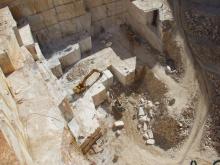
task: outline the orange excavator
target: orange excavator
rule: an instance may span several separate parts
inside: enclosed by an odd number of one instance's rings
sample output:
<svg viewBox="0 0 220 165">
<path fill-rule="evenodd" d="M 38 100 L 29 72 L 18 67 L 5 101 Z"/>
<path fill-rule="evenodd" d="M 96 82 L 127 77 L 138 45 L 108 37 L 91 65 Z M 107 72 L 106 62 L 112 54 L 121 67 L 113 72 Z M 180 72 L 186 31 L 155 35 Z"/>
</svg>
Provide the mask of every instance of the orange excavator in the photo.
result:
<svg viewBox="0 0 220 165">
<path fill-rule="evenodd" d="M 83 79 L 78 85 L 73 88 L 74 93 L 79 94 L 83 93 L 85 91 L 102 77 L 103 74 L 101 70 L 100 72 L 98 69 L 94 69 L 90 71 Z M 94 74 L 95 73 L 99 73 L 99 75 L 97 79 L 89 86 L 86 86 L 86 82 L 88 78 Z"/>
</svg>

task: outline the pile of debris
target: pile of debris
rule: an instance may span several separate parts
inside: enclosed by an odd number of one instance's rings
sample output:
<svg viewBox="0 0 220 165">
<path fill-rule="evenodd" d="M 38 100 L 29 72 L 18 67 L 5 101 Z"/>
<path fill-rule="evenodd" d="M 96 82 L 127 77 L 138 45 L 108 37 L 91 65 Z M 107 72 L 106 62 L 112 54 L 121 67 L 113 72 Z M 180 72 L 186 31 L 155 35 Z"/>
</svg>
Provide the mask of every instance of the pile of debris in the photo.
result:
<svg viewBox="0 0 220 165">
<path fill-rule="evenodd" d="M 138 119 L 138 123 L 137 127 L 140 132 L 143 136 L 143 138 L 146 142 L 146 144 L 150 145 L 154 145 L 155 143 L 154 137 L 152 129 L 152 124 L 151 124 L 154 113 L 154 112 L 158 107 L 160 103 L 156 101 L 154 105 L 152 102 L 153 101 L 141 99 L 140 101 L 140 105 L 137 114 Z"/>
</svg>

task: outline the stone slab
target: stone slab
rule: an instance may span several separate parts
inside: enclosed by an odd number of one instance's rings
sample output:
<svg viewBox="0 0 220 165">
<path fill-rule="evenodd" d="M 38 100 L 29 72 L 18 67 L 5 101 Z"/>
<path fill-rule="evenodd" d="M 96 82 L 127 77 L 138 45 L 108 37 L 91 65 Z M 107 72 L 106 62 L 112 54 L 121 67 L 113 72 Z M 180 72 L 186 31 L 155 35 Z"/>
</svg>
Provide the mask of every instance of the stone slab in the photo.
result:
<svg viewBox="0 0 220 165">
<path fill-rule="evenodd" d="M 71 65 L 76 63 L 77 62 L 81 59 L 81 53 L 79 44 L 74 44 L 74 45 L 67 47 L 64 51 L 64 52 L 60 58 L 59 56 L 59 60 L 63 68 L 65 68 Z"/>
<path fill-rule="evenodd" d="M 21 42 L 19 44 L 20 46 L 24 45 L 26 45 L 24 46 L 34 44 L 34 39 L 32 35 L 31 29 L 29 24 L 28 24 L 26 25 L 25 25 L 22 27 L 18 29 L 19 34 L 19 38 L 21 38 L 17 40 Z"/>
<path fill-rule="evenodd" d="M 135 70 L 134 68 L 130 68 L 126 63 L 122 62 L 120 63 L 118 63 L 112 64 L 110 68 L 111 68 L 111 70 L 116 77 L 117 77 L 120 82 L 121 83 L 125 86 L 130 85 L 134 82 L 135 78 Z"/>
<path fill-rule="evenodd" d="M 103 75 L 100 80 L 104 86 L 108 89 L 113 83 L 113 75 L 110 70 L 106 69 L 108 70 L 104 70 L 103 73 Z"/>
<path fill-rule="evenodd" d="M 68 126 L 76 141 L 78 145 L 79 145 L 83 152 L 84 154 L 87 150 L 88 152 L 88 148 L 91 148 L 92 144 L 100 137 L 100 126 L 98 121 L 96 117 L 96 110 L 91 97 L 83 97 L 85 98 L 78 99 L 75 103 L 75 107 L 73 111 L 73 115 L 74 117 L 68 124 Z"/>
<path fill-rule="evenodd" d="M 97 106 L 104 102 L 107 98 L 107 93 L 106 89 L 104 85 L 100 83 L 96 83 L 98 84 L 94 84 L 89 90 L 86 94 L 87 95 L 91 95 L 95 106 Z"/>
</svg>

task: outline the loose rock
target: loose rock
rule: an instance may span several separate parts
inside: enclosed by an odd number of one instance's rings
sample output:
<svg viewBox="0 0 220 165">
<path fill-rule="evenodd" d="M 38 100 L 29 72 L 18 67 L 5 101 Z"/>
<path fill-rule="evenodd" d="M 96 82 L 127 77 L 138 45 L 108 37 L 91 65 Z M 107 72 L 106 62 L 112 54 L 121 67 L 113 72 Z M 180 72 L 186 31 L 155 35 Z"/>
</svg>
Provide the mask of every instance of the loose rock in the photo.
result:
<svg viewBox="0 0 220 165">
<path fill-rule="evenodd" d="M 153 139 L 148 139 L 146 142 L 146 144 L 150 145 L 154 145 L 155 144 L 155 140 Z"/>
<path fill-rule="evenodd" d="M 122 121 L 116 121 L 113 126 L 115 129 L 122 129 L 124 126 L 124 122 Z"/>
<path fill-rule="evenodd" d="M 148 130 L 147 133 L 150 139 L 153 139 L 154 138 L 152 130 Z"/>
<path fill-rule="evenodd" d="M 138 113 L 138 117 L 145 116 L 145 113 L 143 107 L 140 107 Z"/>
<path fill-rule="evenodd" d="M 140 117 L 139 120 L 140 123 L 149 122 L 150 122 L 150 120 L 147 116 L 147 115 Z"/>
</svg>

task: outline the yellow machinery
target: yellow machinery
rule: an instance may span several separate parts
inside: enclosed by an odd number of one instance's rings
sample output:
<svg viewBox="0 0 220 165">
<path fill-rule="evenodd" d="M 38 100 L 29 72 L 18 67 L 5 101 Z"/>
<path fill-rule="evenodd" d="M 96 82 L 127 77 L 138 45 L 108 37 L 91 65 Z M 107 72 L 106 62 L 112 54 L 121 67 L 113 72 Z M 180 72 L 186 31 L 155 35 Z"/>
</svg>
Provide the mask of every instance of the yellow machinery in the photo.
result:
<svg viewBox="0 0 220 165">
<path fill-rule="evenodd" d="M 102 72 L 96 69 L 94 69 L 90 71 L 83 79 L 78 85 L 73 88 L 73 91 L 77 94 L 79 94 L 85 91 L 88 87 L 87 85 L 86 87 L 86 82 L 89 77 L 92 76 L 93 73 L 99 73 L 99 76 L 93 84 L 100 79 L 103 74 Z"/>
</svg>

